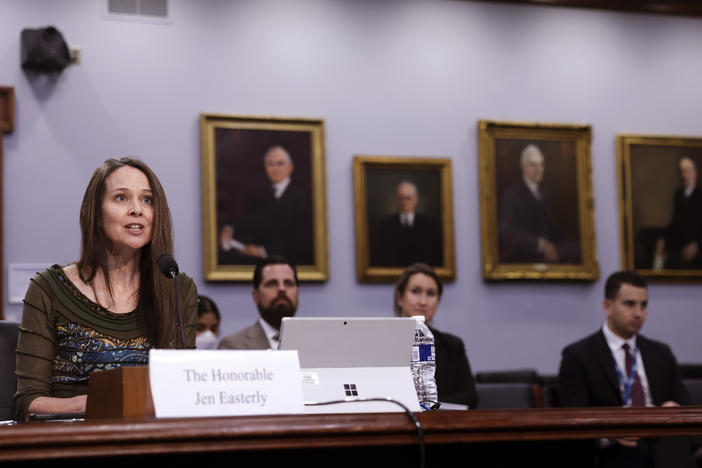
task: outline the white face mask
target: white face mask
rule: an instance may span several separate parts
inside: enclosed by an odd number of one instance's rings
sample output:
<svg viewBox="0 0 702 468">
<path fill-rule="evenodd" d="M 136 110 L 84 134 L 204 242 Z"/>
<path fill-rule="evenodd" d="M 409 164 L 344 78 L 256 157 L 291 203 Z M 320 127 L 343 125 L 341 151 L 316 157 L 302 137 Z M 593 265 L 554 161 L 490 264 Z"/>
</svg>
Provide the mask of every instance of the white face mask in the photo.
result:
<svg viewBox="0 0 702 468">
<path fill-rule="evenodd" d="M 216 349 L 217 337 L 211 330 L 208 330 L 196 336 L 196 349 Z"/>
</svg>

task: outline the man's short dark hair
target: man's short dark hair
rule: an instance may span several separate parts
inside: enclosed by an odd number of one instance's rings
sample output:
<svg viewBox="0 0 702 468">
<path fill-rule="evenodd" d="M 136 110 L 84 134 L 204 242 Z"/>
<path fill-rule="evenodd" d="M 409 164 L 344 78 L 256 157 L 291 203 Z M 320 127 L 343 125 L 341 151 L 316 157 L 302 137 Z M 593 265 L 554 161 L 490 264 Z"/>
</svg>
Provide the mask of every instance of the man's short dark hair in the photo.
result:
<svg viewBox="0 0 702 468">
<path fill-rule="evenodd" d="M 253 285 L 254 289 L 258 289 L 259 286 L 262 281 L 262 271 L 266 266 L 271 265 L 279 265 L 277 264 L 288 265 L 292 269 L 294 276 L 295 284 L 299 285 L 298 277 L 296 267 L 292 262 L 288 261 L 285 257 L 281 256 L 271 256 L 260 260 L 255 267 L 253 278 Z"/>
<path fill-rule="evenodd" d="M 605 286 L 605 298 L 611 300 L 615 300 L 622 284 L 628 284 L 635 287 L 642 288 L 647 288 L 647 283 L 643 277 L 636 271 L 631 271 L 625 270 L 623 271 L 619 271 L 612 274 L 608 277 Z"/>
</svg>

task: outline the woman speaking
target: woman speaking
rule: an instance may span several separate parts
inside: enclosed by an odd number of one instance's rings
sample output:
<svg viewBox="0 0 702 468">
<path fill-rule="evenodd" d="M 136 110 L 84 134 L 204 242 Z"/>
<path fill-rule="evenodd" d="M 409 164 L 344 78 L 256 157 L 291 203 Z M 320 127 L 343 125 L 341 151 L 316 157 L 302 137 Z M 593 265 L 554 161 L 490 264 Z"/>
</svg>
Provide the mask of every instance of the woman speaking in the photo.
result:
<svg viewBox="0 0 702 468">
<path fill-rule="evenodd" d="M 89 375 L 93 372 L 124 366 L 147 366 L 149 348 L 193 348 L 195 343 L 197 293 L 193 280 L 182 273 L 176 278 L 182 306 L 186 343 L 181 343 L 173 281 L 157 270 L 157 259 L 161 254 L 173 252 L 172 221 L 164 191 L 157 177 L 145 163 L 133 158 L 107 159 L 94 173 L 85 192 L 80 212 L 81 252 L 79 261 L 63 267 L 55 265 L 34 276 L 26 293 L 17 349 L 17 421 L 24 421 L 28 414 L 67 413 L 85 413 Z"/>
</svg>

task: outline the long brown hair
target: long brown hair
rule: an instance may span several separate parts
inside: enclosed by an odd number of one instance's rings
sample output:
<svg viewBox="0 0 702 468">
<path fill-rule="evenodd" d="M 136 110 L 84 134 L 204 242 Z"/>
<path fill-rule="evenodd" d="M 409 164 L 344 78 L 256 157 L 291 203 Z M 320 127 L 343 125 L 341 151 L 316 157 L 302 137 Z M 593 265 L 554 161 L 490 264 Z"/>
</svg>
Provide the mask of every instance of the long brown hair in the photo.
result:
<svg viewBox="0 0 702 468">
<path fill-rule="evenodd" d="M 102 209 L 105 191 L 105 181 L 110 174 L 121 167 L 129 166 L 140 170 L 148 179 L 152 192 L 153 207 L 152 240 L 142 248 L 139 265 L 140 271 L 140 279 L 138 309 L 142 314 L 152 346 L 157 347 L 174 347 L 177 341 L 174 316 L 175 304 L 172 281 L 157 272 L 157 257 L 164 253 L 173 254 L 173 239 L 172 220 L 165 193 L 155 173 L 143 162 L 135 158 L 125 157 L 118 159 L 108 159 L 95 170 L 86 189 L 80 211 L 81 241 L 81 255 L 77 265 L 81 280 L 87 283 L 93 280 L 98 270 L 102 271 L 111 299 L 112 291 L 107 261 L 111 246 L 103 228 Z"/>
<path fill-rule="evenodd" d="M 418 262 L 410 265 L 404 270 L 396 282 L 393 297 L 393 308 L 395 315 L 400 316 L 402 311 L 396 300 L 397 295 L 403 296 L 409 282 L 410 278 L 416 274 L 422 273 L 432 278 L 436 283 L 439 301 L 443 291 L 443 286 L 437 274 L 428 264 Z"/>
</svg>

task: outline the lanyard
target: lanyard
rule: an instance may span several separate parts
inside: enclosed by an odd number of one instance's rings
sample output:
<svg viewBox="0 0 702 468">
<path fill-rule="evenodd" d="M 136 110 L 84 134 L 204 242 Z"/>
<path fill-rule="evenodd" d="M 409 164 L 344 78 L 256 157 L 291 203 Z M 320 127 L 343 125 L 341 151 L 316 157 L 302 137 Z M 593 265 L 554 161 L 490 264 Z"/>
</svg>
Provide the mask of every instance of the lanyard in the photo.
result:
<svg viewBox="0 0 702 468">
<path fill-rule="evenodd" d="M 633 351 L 633 362 L 631 372 L 629 376 L 625 379 L 624 375 L 617 362 L 615 358 L 615 368 L 620 382 L 624 389 L 623 399 L 625 406 L 627 403 L 630 407 L 631 403 L 630 400 L 634 382 L 635 381 L 637 365 L 638 349 L 636 346 Z M 626 360 L 626 349 L 625 352 L 625 362 Z"/>
</svg>

